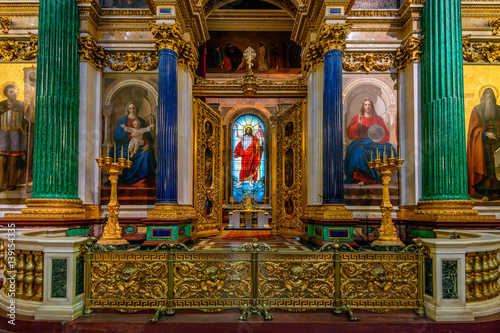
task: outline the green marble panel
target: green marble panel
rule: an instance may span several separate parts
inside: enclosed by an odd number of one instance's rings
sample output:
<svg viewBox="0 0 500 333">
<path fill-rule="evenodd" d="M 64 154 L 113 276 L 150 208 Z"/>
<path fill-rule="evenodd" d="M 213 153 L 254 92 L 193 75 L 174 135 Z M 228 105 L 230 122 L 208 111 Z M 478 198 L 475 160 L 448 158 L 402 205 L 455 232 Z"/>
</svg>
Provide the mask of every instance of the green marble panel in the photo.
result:
<svg viewBox="0 0 500 333">
<path fill-rule="evenodd" d="M 66 231 L 66 236 L 69 237 L 85 235 L 88 235 L 89 231 L 89 228 L 77 228 L 75 229 L 71 229 Z"/>
<path fill-rule="evenodd" d="M 67 259 L 52 259 L 52 281 L 51 298 L 66 298 L 67 292 Z"/>
<path fill-rule="evenodd" d="M 433 274 L 434 276 L 433 269 L 433 260 L 430 258 L 425 258 L 425 276 L 424 280 L 425 288 L 425 294 L 429 295 L 430 296 L 434 296 L 433 291 Z"/>
<path fill-rule="evenodd" d="M 84 259 L 83 257 L 79 257 L 76 261 L 76 291 L 75 296 L 83 293 L 84 291 Z"/>
<path fill-rule="evenodd" d="M 458 299 L 458 261 L 454 260 L 442 260 L 442 281 L 443 299 Z"/>
</svg>

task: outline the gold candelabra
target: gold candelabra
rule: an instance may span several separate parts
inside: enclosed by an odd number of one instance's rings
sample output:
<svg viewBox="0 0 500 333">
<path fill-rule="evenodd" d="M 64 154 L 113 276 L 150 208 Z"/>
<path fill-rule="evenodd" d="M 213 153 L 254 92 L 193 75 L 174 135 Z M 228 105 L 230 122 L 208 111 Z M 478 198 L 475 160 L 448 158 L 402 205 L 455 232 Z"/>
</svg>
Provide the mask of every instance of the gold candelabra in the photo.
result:
<svg viewBox="0 0 500 333">
<path fill-rule="evenodd" d="M 404 162 L 404 160 L 395 158 L 393 149 L 391 147 L 391 157 L 387 159 L 385 148 L 382 156 L 379 156 L 378 148 L 376 151 L 376 158 L 374 161 L 372 152 L 371 161 L 367 163 L 371 169 L 375 169 L 381 175 L 383 184 L 383 195 L 382 202 L 380 206 L 382 213 L 382 220 L 379 232 L 379 238 L 372 243 L 373 245 L 382 246 L 405 246 L 399 238 L 392 220 L 392 216 L 393 206 L 390 201 L 389 186 L 391 175 L 395 170 L 399 170 Z"/>
<path fill-rule="evenodd" d="M 129 244 L 121 235 L 121 230 L 118 219 L 119 204 L 117 198 L 117 192 L 118 176 L 122 174 L 123 169 L 132 167 L 132 161 L 128 158 L 123 158 L 123 150 L 122 153 L 121 158 L 116 159 L 116 145 L 115 147 L 115 153 L 113 158 L 108 156 L 102 157 L 96 159 L 99 168 L 106 170 L 109 174 L 109 178 L 111 185 L 110 203 L 107 205 L 108 215 L 108 220 L 105 226 L 101 237 L 98 243 L 105 245 L 114 245 Z"/>
</svg>

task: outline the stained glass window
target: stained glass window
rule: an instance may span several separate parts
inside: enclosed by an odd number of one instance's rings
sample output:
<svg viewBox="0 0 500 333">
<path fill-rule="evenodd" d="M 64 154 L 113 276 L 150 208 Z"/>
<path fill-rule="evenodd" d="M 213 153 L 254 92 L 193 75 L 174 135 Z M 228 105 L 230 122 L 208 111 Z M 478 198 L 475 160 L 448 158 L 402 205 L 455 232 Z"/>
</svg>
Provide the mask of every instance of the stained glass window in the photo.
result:
<svg viewBox="0 0 500 333">
<path fill-rule="evenodd" d="M 249 192 L 257 201 L 261 201 L 265 194 L 265 128 L 261 119 L 253 115 L 243 115 L 236 120 L 233 126 L 233 165 L 232 172 L 233 196 L 236 201 L 243 201 L 242 195 L 246 195 Z"/>
</svg>

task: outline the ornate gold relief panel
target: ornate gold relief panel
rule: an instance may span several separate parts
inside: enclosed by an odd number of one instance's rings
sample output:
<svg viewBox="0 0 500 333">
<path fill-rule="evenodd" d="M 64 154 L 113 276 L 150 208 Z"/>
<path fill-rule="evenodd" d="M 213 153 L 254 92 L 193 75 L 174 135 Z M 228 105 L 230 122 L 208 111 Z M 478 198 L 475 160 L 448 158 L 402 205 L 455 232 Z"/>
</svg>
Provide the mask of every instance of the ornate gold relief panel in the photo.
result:
<svg viewBox="0 0 500 333">
<path fill-rule="evenodd" d="M 252 285 L 251 276 L 251 254 L 243 253 L 180 253 L 175 255 L 173 285 L 175 304 L 176 307 L 195 307 L 216 306 L 221 308 L 226 307 L 239 306 L 243 306 L 246 300 L 251 298 Z"/>
<path fill-rule="evenodd" d="M 198 236 L 203 236 L 214 235 L 220 233 L 222 226 L 222 136 L 221 132 L 222 124 L 222 119 L 220 115 L 209 107 L 199 99 L 194 100 L 196 135 L 195 185 L 195 205 L 198 219 L 197 230 Z"/>
<path fill-rule="evenodd" d="M 277 219 L 276 230 L 280 233 L 292 235 L 302 235 L 302 223 L 300 219 L 303 213 L 303 184 L 302 184 L 304 160 L 303 135 L 303 119 L 305 104 L 304 100 L 300 100 L 276 116 L 277 156 L 276 207 L 273 208 L 277 211 Z"/>
</svg>

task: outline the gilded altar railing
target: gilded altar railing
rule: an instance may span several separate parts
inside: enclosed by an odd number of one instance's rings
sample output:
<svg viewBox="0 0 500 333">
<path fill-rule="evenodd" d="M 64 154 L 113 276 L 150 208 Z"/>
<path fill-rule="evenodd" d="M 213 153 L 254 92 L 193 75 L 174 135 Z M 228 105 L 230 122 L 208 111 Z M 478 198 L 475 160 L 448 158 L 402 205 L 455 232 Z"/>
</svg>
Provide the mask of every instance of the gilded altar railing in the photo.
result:
<svg viewBox="0 0 500 333">
<path fill-rule="evenodd" d="M 500 272 L 499 268 L 500 264 L 499 257 L 500 250 L 494 250 L 496 251 L 466 253 L 466 260 L 465 268 L 466 276 L 466 302 L 475 302 L 482 301 L 494 298 L 500 296 L 500 286 L 498 282 L 500 276 Z"/>
<path fill-rule="evenodd" d="M 357 320 L 350 308 L 361 308 L 381 312 L 396 308 L 417 309 L 418 313 L 423 315 L 423 255 L 421 246 L 412 245 L 399 252 L 356 251 L 346 244 L 334 243 L 328 244 L 316 252 L 277 252 L 267 245 L 255 242 L 242 245 L 239 249 L 231 251 L 191 251 L 182 244 L 162 244 L 153 250 L 133 251 L 111 251 L 99 246 L 89 246 L 85 254 L 86 275 L 85 284 L 85 314 L 93 313 L 93 309 L 108 308 L 126 312 L 133 312 L 149 309 L 158 309 L 153 321 L 157 321 L 160 314 L 172 314 L 178 309 L 198 309 L 209 312 L 232 308 L 242 309 L 240 319 L 245 320 L 248 314 L 260 313 L 270 320 L 269 308 L 277 308 L 296 311 L 314 308 L 332 309 L 336 313 L 347 312 L 352 320 Z"/>
</svg>

